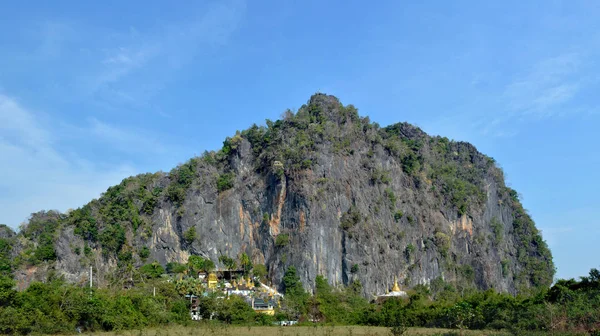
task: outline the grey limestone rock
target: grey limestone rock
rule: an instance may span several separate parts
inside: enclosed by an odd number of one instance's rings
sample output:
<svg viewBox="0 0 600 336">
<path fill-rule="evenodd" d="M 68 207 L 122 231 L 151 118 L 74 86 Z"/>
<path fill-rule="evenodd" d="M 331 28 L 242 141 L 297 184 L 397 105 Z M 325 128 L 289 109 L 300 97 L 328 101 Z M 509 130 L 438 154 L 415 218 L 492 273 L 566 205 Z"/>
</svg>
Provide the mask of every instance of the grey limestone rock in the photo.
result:
<svg viewBox="0 0 600 336">
<path fill-rule="evenodd" d="M 130 199 L 143 223 L 135 228 L 132 221 L 121 221 L 127 239 L 119 252 L 108 253 L 99 239 L 91 239 L 75 232 L 79 222 L 66 220 L 56 233 L 56 261 L 42 266 L 39 270 L 54 269 L 72 282 L 85 281 L 89 266 L 96 267 L 100 283 L 117 274 L 123 251 L 131 251 L 135 265 L 153 261 L 185 263 L 190 255 L 199 255 L 212 259 L 219 267 L 218 256 L 223 255 L 234 257 L 245 251 L 255 263 L 265 264 L 273 282 L 280 285 L 286 267 L 295 266 L 305 286 L 310 290 L 317 275 L 324 275 L 332 284 L 346 285 L 359 280 L 366 296 L 385 293 L 397 276 L 406 286 L 427 285 L 440 279 L 464 287 L 471 286 L 514 293 L 527 287 L 548 285 L 554 273 L 551 256 L 535 227 L 510 188 L 505 187 L 502 172 L 490 158 L 480 153 L 470 144 L 429 136 L 416 127 L 403 123 L 382 128 L 359 116 L 352 106 L 343 106 L 334 96 L 317 94 L 296 113 L 263 128 L 252 128 L 227 140 L 223 150 L 197 158 L 167 174 L 162 173 L 126 180 L 120 197 Z M 105 195 L 89 205 L 100 235 L 111 225 L 102 213 L 108 205 Z M 126 191 L 141 187 L 148 191 L 160 190 L 151 211 L 142 211 L 146 202 Z M 177 203 L 169 192 L 177 182 L 182 186 L 183 200 Z M 191 166 L 192 181 L 178 182 L 177 173 Z M 149 247 L 150 255 L 146 261 L 137 256 L 143 245 Z M 219 177 L 230 177 L 232 184 L 219 188 Z M 187 241 L 184 236 L 192 227 L 196 230 L 195 240 Z M 91 256 L 83 255 L 83 246 L 89 246 Z"/>
</svg>

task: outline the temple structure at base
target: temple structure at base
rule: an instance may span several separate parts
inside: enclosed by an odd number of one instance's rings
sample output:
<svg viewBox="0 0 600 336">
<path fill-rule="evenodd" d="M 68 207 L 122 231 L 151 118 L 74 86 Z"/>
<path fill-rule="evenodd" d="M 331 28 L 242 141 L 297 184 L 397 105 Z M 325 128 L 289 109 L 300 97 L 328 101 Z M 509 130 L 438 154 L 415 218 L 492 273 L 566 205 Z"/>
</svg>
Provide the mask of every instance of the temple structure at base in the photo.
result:
<svg viewBox="0 0 600 336">
<path fill-rule="evenodd" d="M 387 298 L 394 297 L 407 298 L 408 294 L 404 291 L 401 288 L 398 283 L 397 278 L 396 276 L 394 279 L 394 284 L 391 290 L 392 291 L 389 291 L 385 294 L 379 295 L 377 296 L 377 300 L 383 300 Z"/>
</svg>

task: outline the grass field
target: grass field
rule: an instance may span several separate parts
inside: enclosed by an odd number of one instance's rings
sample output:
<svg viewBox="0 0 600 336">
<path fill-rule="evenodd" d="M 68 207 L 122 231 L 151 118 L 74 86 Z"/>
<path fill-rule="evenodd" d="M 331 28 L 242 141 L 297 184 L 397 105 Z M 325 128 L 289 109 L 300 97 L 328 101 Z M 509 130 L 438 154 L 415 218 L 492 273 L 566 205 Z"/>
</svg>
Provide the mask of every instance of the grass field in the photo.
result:
<svg viewBox="0 0 600 336">
<path fill-rule="evenodd" d="M 119 332 L 93 333 L 90 335 L 109 336 L 116 335 L 125 336 L 210 336 L 216 335 L 233 336 L 348 336 L 391 336 L 390 329 L 382 327 L 346 326 L 316 326 L 264 327 L 255 326 L 251 327 L 198 324 L 189 327 L 175 326 L 156 329 L 149 329 Z M 426 336 L 431 335 L 460 335 L 458 330 L 435 329 L 419 328 L 410 328 L 403 335 L 415 336 L 420 335 Z M 471 336 L 496 335 L 500 336 L 509 335 L 505 333 L 486 331 L 471 331 L 465 330 L 462 335 Z"/>
</svg>

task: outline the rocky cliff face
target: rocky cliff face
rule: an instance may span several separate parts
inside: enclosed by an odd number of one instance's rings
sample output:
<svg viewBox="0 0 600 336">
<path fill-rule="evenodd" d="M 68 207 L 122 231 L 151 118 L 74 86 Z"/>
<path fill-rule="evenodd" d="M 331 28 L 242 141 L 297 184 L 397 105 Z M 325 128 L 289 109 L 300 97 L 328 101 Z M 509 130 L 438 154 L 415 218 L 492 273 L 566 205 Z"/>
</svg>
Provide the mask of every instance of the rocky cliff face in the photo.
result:
<svg viewBox="0 0 600 336">
<path fill-rule="evenodd" d="M 323 275 L 333 284 L 345 284 L 360 280 L 366 295 L 385 293 L 396 276 L 408 286 L 420 284 L 439 285 L 441 279 L 461 287 L 493 288 L 510 292 L 550 284 L 554 270 L 550 253 L 531 220 L 520 204 L 515 191 L 505 186 L 502 172 L 490 158 L 480 153 L 470 144 L 427 135 L 416 127 L 403 123 L 382 128 L 359 115 L 353 106 L 344 106 L 333 96 L 317 94 L 295 114 L 288 111 L 283 120 L 267 121 L 267 127 L 254 126 L 225 140 L 223 149 L 193 159 L 167 173 L 146 174 L 130 178 L 111 188 L 99 199 L 66 215 L 51 213 L 35 216 L 19 234 L 15 265 L 15 276 L 23 286 L 33 279 L 42 279 L 58 274 L 73 282 L 86 281 L 90 264 L 97 269 L 97 283 L 108 284 L 128 275 L 133 266 L 155 261 L 165 264 L 172 261 L 185 263 L 190 255 L 200 255 L 212 259 L 217 265 L 220 254 L 235 257 L 245 251 L 255 263 L 265 264 L 274 283 L 279 284 L 286 268 L 293 264 L 309 290 L 317 275 Z"/>
</svg>

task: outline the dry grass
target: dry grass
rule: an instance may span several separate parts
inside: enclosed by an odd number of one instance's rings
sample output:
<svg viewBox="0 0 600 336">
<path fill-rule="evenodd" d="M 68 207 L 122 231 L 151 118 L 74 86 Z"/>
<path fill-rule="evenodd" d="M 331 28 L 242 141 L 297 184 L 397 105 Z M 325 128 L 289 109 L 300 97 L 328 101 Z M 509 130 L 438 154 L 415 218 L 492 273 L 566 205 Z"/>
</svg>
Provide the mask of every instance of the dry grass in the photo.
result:
<svg viewBox="0 0 600 336">
<path fill-rule="evenodd" d="M 188 327 L 176 326 L 154 329 L 148 329 L 119 332 L 93 333 L 87 335 L 110 336 L 203 336 L 303 336 L 391 336 L 389 328 L 381 327 L 347 326 L 314 326 L 267 327 L 251 326 L 253 327 L 243 326 L 213 325 L 199 323 Z M 458 330 L 418 328 L 410 328 L 404 335 L 414 336 L 421 335 L 425 336 L 432 335 L 459 335 Z M 499 335 L 503 336 L 507 334 L 487 331 L 464 331 L 462 335 L 469 336 Z"/>
</svg>

